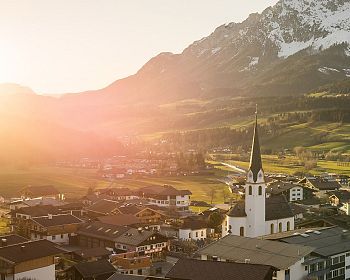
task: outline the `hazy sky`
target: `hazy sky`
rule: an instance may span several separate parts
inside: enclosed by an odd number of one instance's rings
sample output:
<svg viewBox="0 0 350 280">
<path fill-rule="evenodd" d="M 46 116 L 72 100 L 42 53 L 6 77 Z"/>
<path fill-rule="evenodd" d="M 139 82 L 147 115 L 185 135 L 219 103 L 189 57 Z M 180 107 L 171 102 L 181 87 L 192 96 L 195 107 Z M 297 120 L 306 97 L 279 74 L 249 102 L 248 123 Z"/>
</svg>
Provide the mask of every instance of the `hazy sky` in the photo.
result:
<svg viewBox="0 0 350 280">
<path fill-rule="evenodd" d="M 244 20 L 250 13 L 260 11 L 278 1 L 276 0 L 0 0 L 0 83 L 11 82 L 28 86 L 39 93 L 57 93 L 74 92 L 104 87 L 115 80 L 134 73 L 152 57 L 163 51 L 180 52 L 192 42 L 210 34 L 218 26 L 227 22 L 238 22 Z"/>
</svg>

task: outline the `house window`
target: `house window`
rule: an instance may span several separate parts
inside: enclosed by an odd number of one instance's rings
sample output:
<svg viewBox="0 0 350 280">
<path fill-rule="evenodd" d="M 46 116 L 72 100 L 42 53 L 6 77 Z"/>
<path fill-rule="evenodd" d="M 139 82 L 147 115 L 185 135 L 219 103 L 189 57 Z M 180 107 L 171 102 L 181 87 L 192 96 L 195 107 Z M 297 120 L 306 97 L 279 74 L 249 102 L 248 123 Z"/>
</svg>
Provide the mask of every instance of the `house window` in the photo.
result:
<svg viewBox="0 0 350 280">
<path fill-rule="evenodd" d="M 196 232 L 196 237 L 198 237 L 198 232 Z"/>
<path fill-rule="evenodd" d="M 202 230 L 201 232 L 201 236 L 204 236 L 204 232 Z"/>
<path fill-rule="evenodd" d="M 262 195 L 262 186 L 259 186 L 258 191 L 258 195 Z"/>
<path fill-rule="evenodd" d="M 280 221 L 279 226 L 279 232 L 282 232 L 282 223 Z"/>
<path fill-rule="evenodd" d="M 290 231 L 290 221 L 288 221 L 287 224 L 287 231 Z"/>
<path fill-rule="evenodd" d="M 240 236 L 244 236 L 244 227 L 240 227 Z"/>
<path fill-rule="evenodd" d="M 270 233 L 273 234 L 274 232 L 274 226 L 273 222 L 270 226 Z"/>
<path fill-rule="evenodd" d="M 252 195 L 252 186 L 249 186 L 249 195 Z"/>
<path fill-rule="evenodd" d="M 52 240 L 55 240 L 56 238 L 56 236 L 54 234 L 52 237 Z"/>
</svg>

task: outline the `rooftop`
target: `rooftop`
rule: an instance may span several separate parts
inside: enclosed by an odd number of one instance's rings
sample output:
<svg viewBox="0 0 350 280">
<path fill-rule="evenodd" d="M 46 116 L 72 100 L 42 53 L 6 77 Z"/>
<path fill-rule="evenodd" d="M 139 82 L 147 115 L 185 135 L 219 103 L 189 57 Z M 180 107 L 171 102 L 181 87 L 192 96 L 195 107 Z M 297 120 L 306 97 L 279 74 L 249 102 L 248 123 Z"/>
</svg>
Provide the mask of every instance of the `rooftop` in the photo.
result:
<svg viewBox="0 0 350 280">
<path fill-rule="evenodd" d="M 17 213 L 32 216 L 30 217 L 35 217 L 46 216 L 49 214 L 59 214 L 60 211 L 55 207 L 51 205 L 38 205 L 34 206 L 28 207 L 23 207 L 17 210 L 15 210 L 15 213 Z"/>
<path fill-rule="evenodd" d="M 201 255 L 216 256 L 220 257 L 220 258 L 236 262 L 244 262 L 248 259 L 253 264 L 263 264 L 272 266 L 279 269 L 287 269 L 301 259 L 312 252 L 313 248 L 308 246 L 284 243 L 276 241 L 262 240 L 256 238 L 252 238 L 230 235 L 228 235 L 220 239 L 199 250 L 197 253 Z"/>
<path fill-rule="evenodd" d="M 211 261 L 206 261 L 191 259 L 179 259 L 175 265 L 171 269 L 166 276 L 175 279 L 198 280 L 215 280 L 219 279 L 242 280 L 261 280 L 268 279 L 267 277 L 272 275 L 272 267 L 267 265 L 254 264 L 236 263 L 219 262 Z"/>
<path fill-rule="evenodd" d="M 82 277 L 87 278 L 91 277 L 91 279 L 96 276 L 108 274 L 108 273 L 113 274 L 116 270 L 112 264 L 108 261 L 104 259 L 101 260 L 100 260 L 89 262 L 81 262 L 74 265 L 75 268 L 80 274 Z"/>
<path fill-rule="evenodd" d="M 69 214 L 60 214 L 58 215 L 51 215 L 43 217 L 32 218 L 33 221 L 44 227 L 59 226 L 70 224 L 79 224 L 83 223 L 83 221 L 73 215 Z"/>
<path fill-rule="evenodd" d="M 118 202 L 112 200 L 102 199 L 96 202 L 88 208 L 88 210 L 94 212 L 104 214 L 108 214 L 114 211 L 118 208 Z"/>
<path fill-rule="evenodd" d="M 29 241 L 21 243 L 0 248 L 0 258 L 11 263 L 18 263 L 41 258 L 49 256 L 53 256 L 58 255 L 65 252 L 64 250 L 60 248 L 55 244 L 47 240 L 43 240 L 33 241 Z"/>
<path fill-rule="evenodd" d="M 299 234 L 279 239 L 286 243 L 290 244 L 305 245 L 310 246 L 315 248 L 314 253 L 327 257 L 346 252 L 350 251 L 350 232 L 339 227 L 331 227 L 323 229 L 306 231 L 305 234 Z"/>
<path fill-rule="evenodd" d="M 106 216 L 98 217 L 97 219 L 101 222 L 112 225 L 121 225 L 119 226 L 132 225 L 139 224 L 140 222 L 139 218 L 131 214 L 116 214 L 118 215 Z"/>
</svg>

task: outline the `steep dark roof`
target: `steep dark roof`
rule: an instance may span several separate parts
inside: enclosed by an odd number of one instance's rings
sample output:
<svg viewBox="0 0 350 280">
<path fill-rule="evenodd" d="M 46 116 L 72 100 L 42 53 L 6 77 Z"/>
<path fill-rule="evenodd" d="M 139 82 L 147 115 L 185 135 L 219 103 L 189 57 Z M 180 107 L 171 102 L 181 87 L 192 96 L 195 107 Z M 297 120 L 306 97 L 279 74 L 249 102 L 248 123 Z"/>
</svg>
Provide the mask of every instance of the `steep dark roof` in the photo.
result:
<svg viewBox="0 0 350 280">
<path fill-rule="evenodd" d="M 279 196 L 274 196 L 266 199 L 265 208 L 265 220 L 267 221 L 280 219 L 294 217 L 294 215 L 290 206 L 290 205 L 285 197 L 286 196 L 281 195 Z"/>
<path fill-rule="evenodd" d="M 13 245 L 0 248 L 0 258 L 1 258 L 13 263 L 18 263 L 26 261 L 33 260 L 44 257 L 58 255 L 65 252 L 65 251 L 61 249 L 55 244 L 47 240 L 42 240 L 34 241 L 30 241 Z"/>
<path fill-rule="evenodd" d="M 23 207 L 15 211 L 15 213 L 17 213 L 32 216 L 30 217 L 35 217 L 46 216 L 49 214 L 59 214 L 59 210 L 55 207 L 51 205 L 37 205 L 35 206 L 27 207 Z"/>
<path fill-rule="evenodd" d="M 78 224 L 83 223 L 83 221 L 76 217 L 70 214 L 58 214 L 60 215 L 55 215 L 43 217 L 32 218 L 33 221 L 44 227 L 58 226 L 63 225 L 74 224 Z"/>
<path fill-rule="evenodd" d="M 0 247 L 8 246 L 16 244 L 21 243 L 28 241 L 29 240 L 25 238 L 15 234 L 7 234 L 9 235 L 4 235 L 0 236 Z"/>
<path fill-rule="evenodd" d="M 118 206 L 118 202 L 110 200 L 103 199 L 98 201 L 89 207 L 88 210 L 94 212 L 104 214 L 108 214 L 112 212 L 117 209 Z"/>
<path fill-rule="evenodd" d="M 253 178 L 254 182 L 256 182 L 258 178 L 258 173 L 262 168 L 262 164 L 260 148 L 258 132 L 258 127 L 257 116 L 256 114 L 256 118 L 255 122 L 253 139 L 251 152 L 251 156 L 250 161 L 249 170 L 251 170 L 253 174 Z"/>
<path fill-rule="evenodd" d="M 108 274 L 109 273 L 113 274 L 116 270 L 112 264 L 108 261 L 104 259 L 101 260 L 100 260 L 89 262 L 81 262 L 73 266 L 76 268 L 76 269 L 80 274 L 82 276 L 85 278 L 92 277 L 96 277 L 102 275 Z"/>
<path fill-rule="evenodd" d="M 267 279 L 268 276 L 272 275 L 272 267 L 267 265 L 254 264 L 236 263 L 232 263 L 211 261 L 207 261 L 191 259 L 179 259 L 175 265 L 171 269 L 167 274 L 166 277 L 177 279 L 196 280 L 215 280 L 219 279 L 242 280 L 260 280 Z"/>
<path fill-rule="evenodd" d="M 227 214 L 228 216 L 233 217 L 245 217 L 247 216 L 245 210 L 245 201 L 239 201 L 231 208 Z"/>
<path fill-rule="evenodd" d="M 267 198 L 266 197 L 265 204 L 265 220 L 267 221 L 280 219 L 293 217 L 294 215 L 290 206 L 288 202 L 284 196 L 282 195 L 278 195 L 280 196 L 275 196 Z M 233 217 L 245 217 L 247 216 L 245 210 L 245 201 L 239 201 L 235 206 L 231 208 L 227 214 L 228 216 Z"/>
</svg>

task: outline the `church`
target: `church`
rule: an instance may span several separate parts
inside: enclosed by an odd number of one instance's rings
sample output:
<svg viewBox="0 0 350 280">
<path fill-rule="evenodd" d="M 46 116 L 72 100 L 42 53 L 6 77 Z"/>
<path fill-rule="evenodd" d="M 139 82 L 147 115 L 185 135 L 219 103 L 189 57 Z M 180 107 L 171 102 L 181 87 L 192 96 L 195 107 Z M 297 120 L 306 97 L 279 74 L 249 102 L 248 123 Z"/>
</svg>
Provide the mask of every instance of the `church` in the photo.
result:
<svg viewBox="0 0 350 280">
<path fill-rule="evenodd" d="M 265 192 L 266 186 L 262 164 L 258 132 L 257 113 L 255 119 L 253 140 L 249 168 L 247 172 L 247 177 L 245 187 L 245 196 L 244 200 L 239 202 L 231 208 L 227 214 L 222 226 L 222 236 L 229 234 L 250 237 L 256 237 L 279 232 L 289 231 L 294 229 L 294 215 L 288 202 L 284 196 L 274 196 L 267 198 Z"/>
</svg>

